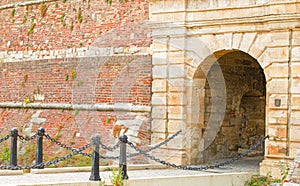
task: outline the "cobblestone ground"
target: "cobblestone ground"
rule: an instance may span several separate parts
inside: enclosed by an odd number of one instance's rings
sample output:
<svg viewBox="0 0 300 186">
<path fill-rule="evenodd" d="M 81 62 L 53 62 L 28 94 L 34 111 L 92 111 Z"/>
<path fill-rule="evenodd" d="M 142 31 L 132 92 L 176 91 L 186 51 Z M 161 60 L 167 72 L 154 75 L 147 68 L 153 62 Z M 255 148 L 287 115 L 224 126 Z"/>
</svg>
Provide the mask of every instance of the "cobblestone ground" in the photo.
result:
<svg viewBox="0 0 300 186">
<path fill-rule="evenodd" d="M 129 179 L 138 178 L 160 177 L 169 176 L 199 175 L 200 174 L 222 173 L 237 172 L 250 172 L 256 175 L 259 171 L 259 162 L 261 162 L 262 158 L 251 158 L 246 157 L 241 160 L 239 160 L 230 165 L 225 166 L 218 169 L 209 170 L 205 171 L 192 171 L 171 169 L 151 170 L 144 170 L 128 171 Z M 89 181 L 90 172 L 81 172 L 79 173 L 70 173 L 48 174 L 29 174 L 10 176 L 0 176 L 0 185 L 10 186 L 11 185 L 18 185 L 22 184 L 26 185 L 31 184 L 54 183 L 86 182 Z M 100 172 L 101 179 L 108 183 L 113 175 L 111 171 Z M 219 161 L 224 161 L 223 159 Z"/>
</svg>

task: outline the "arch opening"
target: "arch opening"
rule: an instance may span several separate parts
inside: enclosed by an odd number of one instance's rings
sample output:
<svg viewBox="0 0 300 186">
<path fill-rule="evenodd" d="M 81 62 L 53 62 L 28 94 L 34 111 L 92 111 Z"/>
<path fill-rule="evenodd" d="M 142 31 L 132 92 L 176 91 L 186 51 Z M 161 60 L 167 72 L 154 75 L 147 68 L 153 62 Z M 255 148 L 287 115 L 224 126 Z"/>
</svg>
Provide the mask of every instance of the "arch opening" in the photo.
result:
<svg viewBox="0 0 300 186">
<path fill-rule="evenodd" d="M 204 95 L 201 101 L 203 105 L 199 107 L 202 109 L 203 120 L 200 122 L 202 138 L 207 137 L 203 135 L 209 131 L 215 131 L 214 136 L 210 135 L 208 139 L 201 139 L 205 142 L 198 147 L 198 153 L 194 163 L 201 163 L 210 162 L 216 160 L 230 158 L 246 151 L 263 137 L 265 133 L 265 119 L 266 97 L 266 82 L 263 70 L 256 59 L 255 59 L 248 54 L 241 51 L 233 51 L 224 53 L 217 58 L 207 73 L 205 83 L 202 84 Z M 217 95 L 212 95 L 212 90 L 217 82 L 214 82 L 214 78 L 221 75 L 216 66 L 221 69 L 226 86 L 226 97 L 222 104 L 226 104 L 223 120 L 214 119 L 217 111 L 211 108 L 213 107 L 212 97 Z M 260 147 L 250 155 L 255 156 L 263 157 L 263 147 Z M 207 146 L 203 145 L 210 140 L 211 142 Z M 211 116 L 215 116 L 212 120 Z M 213 122 L 221 122 L 218 124 Z"/>
</svg>

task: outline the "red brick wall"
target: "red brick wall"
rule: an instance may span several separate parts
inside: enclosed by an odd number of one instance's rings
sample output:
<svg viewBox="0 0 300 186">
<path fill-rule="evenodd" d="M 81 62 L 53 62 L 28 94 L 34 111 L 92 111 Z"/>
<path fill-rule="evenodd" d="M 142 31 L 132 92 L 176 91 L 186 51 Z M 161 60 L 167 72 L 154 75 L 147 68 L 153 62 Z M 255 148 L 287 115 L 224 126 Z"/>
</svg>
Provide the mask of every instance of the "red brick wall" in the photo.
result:
<svg viewBox="0 0 300 186">
<path fill-rule="evenodd" d="M 135 105 L 140 105 L 149 106 L 151 97 L 151 61 L 150 57 L 144 56 L 124 56 L 122 57 L 104 57 L 94 58 L 60 59 L 33 61 L 9 63 L 0 63 L 0 102 L 23 102 L 27 97 L 31 101 L 36 102 L 33 98 L 35 94 L 40 94 L 44 95 L 44 100 L 38 100 L 38 102 L 53 103 L 67 103 L 86 104 L 105 103 L 109 104 L 120 103 L 131 103 Z"/>
<path fill-rule="evenodd" d="M 88 57 L 76 56 L 72 58 L 67 58 L 62 55 L 54 55 L 53 51 L 75 50 L 93 45 L 101 48 L 140 47 L 149 47 L 151 43 L 151 31 L 142 26 L 148 19 L 148 1 L 135 0 L 124 3 L 114 2 L 111 6 L 103 1 L 91 0 L 90 5 L 85 1 L 71 1 L 46 4 L 48 8 L 45 17 L 41 17 L 41 5 L 36 5 L 17 8 L 12 17 L 12 9 L 2 10 L 0 12 L 0 102 L 31 102 L 73 104 L 105 104 L 112 105 L 118 103 L 128 103 L 138 106 L 150 106 L 151 92 L 151 71 L 152 67 L 151 56 L 144 54 L 103 57 Z M 140 128 L 139 136 L 142 140 L 142 145 L 146 146 L 149 141 L 150 113 L 123 112 L 111 111 L 78 111 L 72 110 L 38 109 L 24 109 L 0 108 L 0 136 L 7 134 L 12 127 L 18 127 L 21 133 L 23 126 L 28 127 L 31 122 L 34 131 L 40 126 L 44 127 L 49 134 L 53 136 L 61 135 L 59 140 L 68 145 L 80 146 L 90 141 L 92 135 L 99 134 L 107 145 L 111 145 L 115 142 L 110 133 L 115 120 L 131 120 L 141 115 L 147 118 L 146 122 Z M 46 52 L 35 59 L 23 60 L 24 55 L 41 51 Z M 32 117 L 39 112 L 39 118 L 45 118 L 43 123 L 32 123 Z M 1 58 L 1 53 L 9 54 L 12 58 L 16 57 L 18 62 L 10 62 L 10 58 Z M 48 155 L 58 151 L 58 147 L 52 146 L 46 149 Z M 79 6 L 82 13 L 82 23 L 78 19 Z M 34 99 L 34 95 L 42 95 L 44 99 L 38 100 Z M 29 29 L 35 23 L 32 34 L 28 34 Z M 0 5 L 17 1 L 1 1 Z M 63 21 L 61 21 L 63 13 L 67 13 Z M 19 53 L 23 54 L 21 58 L 17 57 Z M 25 16 L 27 20 L 23 23 Z M 77 132 L 81 134 L 76 137 Z"/>
<path fill-rule="evenodd" d="M 112 5 L 107 4 L 104 0 L 91 0 L 90 5 L 85 1 L 68 1 L 65 3 L 58 1 L 56 6 L 55 3 L 47 3 L 46 17 L 41 17 L 41 5 L 36 5 L 25 7 L 18 7 L 12 18 L 12 9 L 9 9 L 0 11 L 0 33 L 1 37 L 0 44 L 0 51 L 46 50 L 63 49 L 77 47 L 88 46 L 94 42 L 99 38 L 102 38 L 101 47 L 112 46 L 128 46 L 132 45 L 139 46 L 149 46 L 151 42 L 149 35 L 150 31 L 141 25 L 148 20 L 148 1 L 137 0 L 124 3 L 119 3 L 119 1 L 114 1 Z M 80 24 L 78 17 L 79 7 L 81 10 L 81 14 L 83 18 Z M 28 35 L 28 32 L 32 24 L 35 24 L 33 33 Z M 117 33 L 117 37 L 112 38 L 108 37 L 112 31 Z M 61 22 L 63 13 L 67 14 Z M 134 37 L 131 33 L 135 33 Z M 24 19 L 27 22 L 23 23 Z"/>
<path fill-rule="evenodd" d="M 91 142 L 91 136 L 98 134 L 101 138 L 101 142 L 109 146 L 113 146 L 116 142 L 112 135 L 112 130 L 113 123 L 117 120 L 133 120 L 137 115 L 141 116 L 142 115 L 148 118 L 150 117 L 148 113 L 142 114 L 123 112 L 116 112 L 112 111 L 104 112 L 79 111 L 76 115 L 74 111 L 68 110 L 64 111 L 60 110 L 38 109 L 40 110 L 28 109 L 0 109 L 0 136 L 2 137 L 10 133 L 10 129 L 15 127 L 19 130 L 19 134 L 24 135 L 23 129 L 29 127 L 32 123 L 32 132 L 34 132 L 40 127 L 45 128 L 46 133 L 57 140 L 68 146 L 75 147 L 77 148 Z M 54 156 L 71 153 L 69 151 L 62 149 L 57 145 L 44 138 L 44 149 L 45 153 L 44 155 L 46 159 L 53 159 Z M 149 132 L 150 120 L 146 120 L 140 128 L 139 134 L 141 138 L 141 145 L 145 147 L 149 144 Z M 37 112 L 40 112 L 37 118 L 46 119 L 41 124 L 30 121 Z M 19 150 L 21 150 L 23 146 L 30 145 L 35 145 L 35 139 L 34 141 L 23 143 L 19 143 Z M 23 165 L 28 165 L 32 162 L 18 162 Z M 101 149 L 101 154 L 105 154 L 106 150 Z M 142 159 L 135 163 L 140 163 L 145 160 Z M 8 145 L 10 144 L 10 140 L 8 140 Z M 87 151 L 91 151 L 90 147 Z M 0 150 L 3 146 L 3 143 L 0 148 Z M 110 117 L 110 120 L 106 119 Z M 18 152 L 22 154 L 22 151 Z"/>
</svg>

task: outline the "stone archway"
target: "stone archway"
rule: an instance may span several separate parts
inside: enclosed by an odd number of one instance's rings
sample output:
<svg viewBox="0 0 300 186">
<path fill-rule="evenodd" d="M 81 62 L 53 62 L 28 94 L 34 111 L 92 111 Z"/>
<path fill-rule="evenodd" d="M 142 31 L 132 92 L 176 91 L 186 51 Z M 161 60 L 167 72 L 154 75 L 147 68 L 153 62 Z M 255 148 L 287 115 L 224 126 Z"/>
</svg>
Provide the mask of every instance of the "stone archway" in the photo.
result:
<svg viewBox="0 0 300 186">
<path fill-rule="evenodd" d="M 228 158 L 235 156 L 251 146 L 258 141 L 264 136 L 265 130 L 266 82 L 264 73 L 258 62 L 248 54 L 235 50 L 230 51 L 215 53 L 216 61 L 210 67 L 207 73 L 205 83 L 199 80 L 204 71 L 197 70 L 195 76 L 195 84 L 202 82 L 202 85 L 194 85 L 198 88 L 202 86 L 203 96 L 199 98 L 199 102 L 193 104 L 200 104 L 202 123 L 200 120 L 201 129 L 200 134 L 202 137 L 198 146 L 198 152 L 197 157 L 192 157 L 191 163 L 201 163 L 217 159 Z M 226 93 L 223 95 L 217 94 L 222 92 L 220 87 L 222 83 L 219 76 L 223 76 L 225 84 Z M 262 146 L 257 154 L 263 155 Z M 220 109 L 225 109 L 223 113 Z M 226 106 L 222 108 L 222 104 Z M 221 97 L 225 95 L 227 97 Z M 195 155 L 195 149 L 193 154 Z"/>
</svg>

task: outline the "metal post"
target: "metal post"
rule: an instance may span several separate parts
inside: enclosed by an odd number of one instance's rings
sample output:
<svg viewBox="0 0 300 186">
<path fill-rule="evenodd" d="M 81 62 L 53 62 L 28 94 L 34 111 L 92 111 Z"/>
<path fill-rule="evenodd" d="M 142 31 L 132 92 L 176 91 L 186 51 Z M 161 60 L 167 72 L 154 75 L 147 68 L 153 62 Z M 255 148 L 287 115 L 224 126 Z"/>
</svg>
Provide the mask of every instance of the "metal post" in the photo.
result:
<svg viewBox="0 0 300 186">
<path fill-rule="evenodd" d="M 95 135 L 93 138 L 92 136 L 93 151 L 92 168 L 91 175 L 89 179 L 89 180 L 93 181 L 97 181 L 101 180 L 99 170 L 99 149 L 100 141 L 100 137 L 99 135 Z"/>
<path fill-rule="evenodd" d="M 122 173 L 122 179 L 124 180 L 128 180 L 127 169 L 126 152 L 126 145 L 128 141 L 128 140 L 127 136 L 123 134 L 124 135 L 121 135 L 119 139 L 120 139 L 121 143 L 120 144 L 120 151 L 119 168 L 121 169 Z"/>
<path fill-rule="evenodd" d="M 10 166 L 14 168 L 15 167 L 17 167 L 17 146 L 18 130 L 15 128 L 14 127 L 11 131 L 11 145 L 10 160 Z"/>
<path fill-rule="evenodd" d="M 36 165 L 40 165 L 35 168 L 39 169 L 43 169 L 44 167 L 44 165 L 41 165 L 39 164 L 42 164 L 43 160 L 43 137 L 45 133 L 44 127 L 43 129 L 42 127 L 37 130 L 37 141 L 36 156 Z"/>
</svg>

